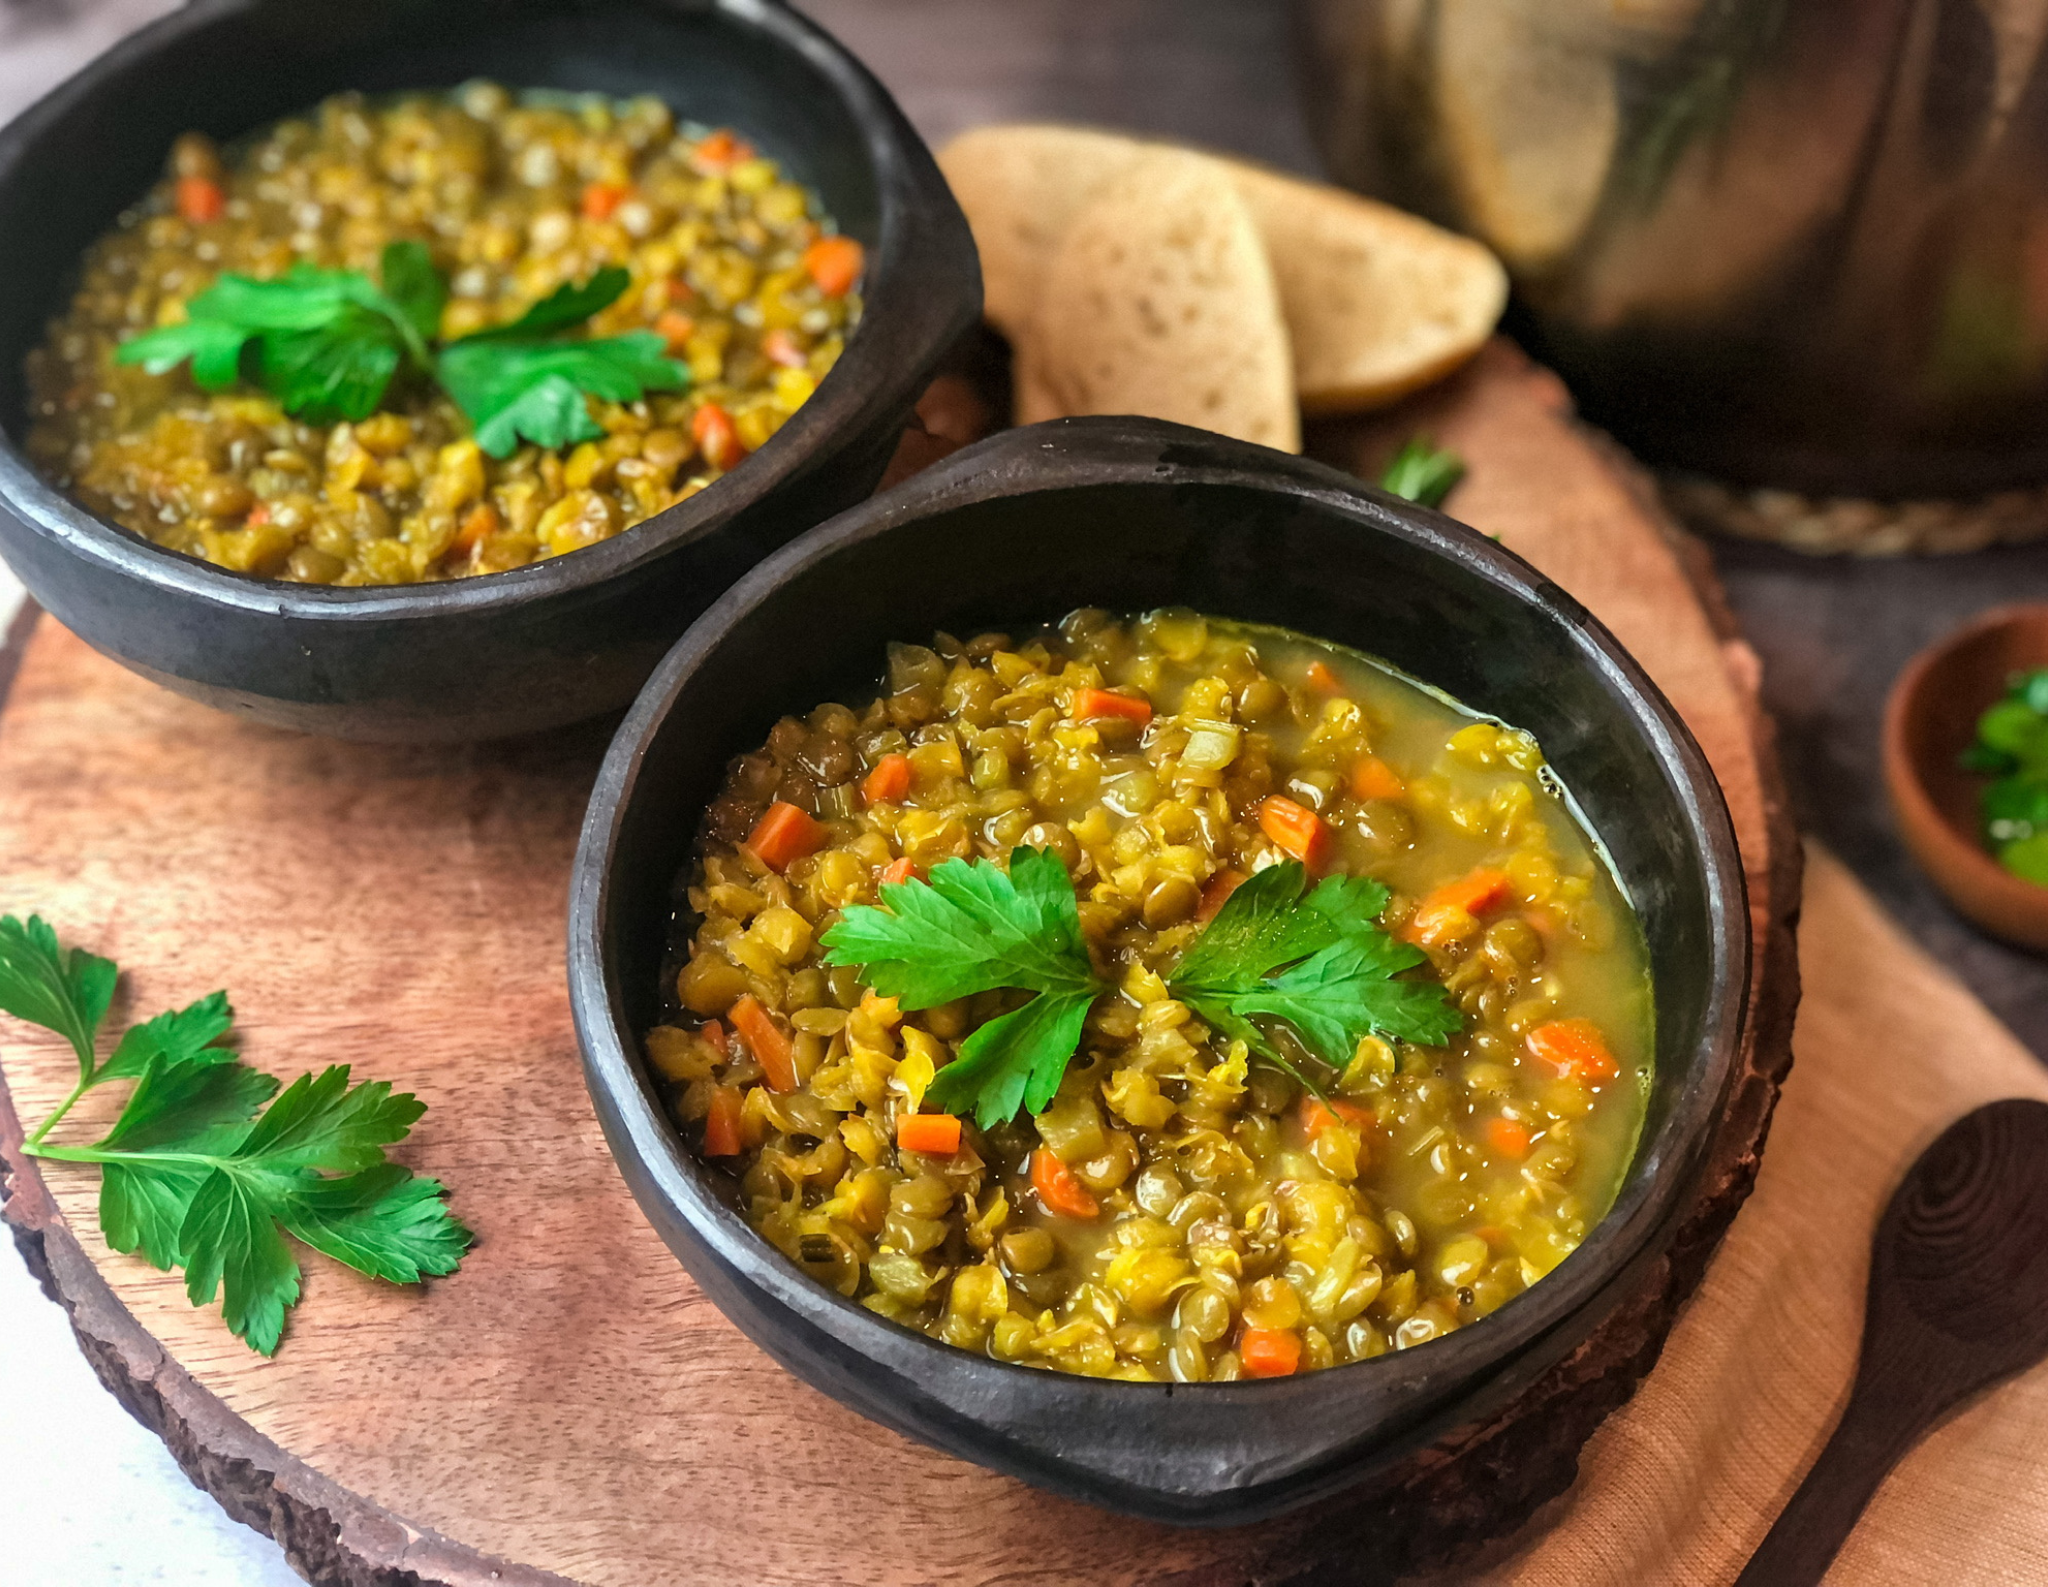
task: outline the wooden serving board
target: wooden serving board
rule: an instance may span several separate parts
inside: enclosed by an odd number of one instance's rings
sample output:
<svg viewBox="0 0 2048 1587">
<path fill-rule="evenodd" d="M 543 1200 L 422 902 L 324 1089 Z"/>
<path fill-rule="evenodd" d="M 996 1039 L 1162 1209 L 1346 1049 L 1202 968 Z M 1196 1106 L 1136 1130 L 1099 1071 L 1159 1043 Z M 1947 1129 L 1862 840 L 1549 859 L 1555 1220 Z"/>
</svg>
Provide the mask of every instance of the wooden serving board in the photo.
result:
<svg viewBox="0 0 2048 1587">
<path fill-rule="evenodd" d="M 1373 1578 L 1506 1530 L 1570 1481 L 1579 1444 L 1645 1372 L 1751 1180 L 1790 1047 L 1798 863 L 1756 697 L 1755 659 L 1730 631 L 1699 560 L 1662 523 L 1624 462 L 1571 420 L 1557 382 L 1500 343 L 1461 376 L 1378 422 L 1319 431 L 1317 449 L 1368 469 L 1417 427 L 1466 454 L 1472 472 L 1450 505 L 1552 574 L 1615 628 L 1690 721 L 1726 787 L 1745 855 L 1758 946 L 1754 1040 L 1704 1197 L 1680 1242 L 1596 1338 L 1493 1424 L 1413 1462 L 1374 1497 L 1227 1533 L 1178 1531 L 1109 1516 L 913 1445 L 832 1403 L 773 1366 L 706 1301 L 640 1216 L 606 1152 L 584 1092 L 565 999 L 562 942 L 567 870 L 604 727 L 509 744 L 451 749 L 362 747 L 293 736 L 210 712 L 123 672 L 45 618 L 31 637 L 0 724 L 0 908 L 45 914 L 64 934 L 128 965 L 124 1007 L 143 1015 L 223 984 L 232 991 L 249 1060 L 284 1075 L 338 1060 L 417 1092 L 431 1107 L 401 1156 L 446 1181 L 479 1242 L 458 1276 L 415 1290 L 379 1285 L 308 1254 L 305 1295 L 274 1361 L 253 1356 L 166 1276 L 107 1250 L 97 1233 L 93 1171 L 23 1162 L 19 1117 L 39 1118 L 69 1086 L 69 1052 L 12 1022 L 0 1024 L 0 1138 L 12 1176 L 6 1216 L 106 1383 L 233 1514 L 278 1537 L 301 1572 L 320 1584 L 585 1582 L 597 1587 L 710 1583 L 1258 1582 Z"/>
</svg>

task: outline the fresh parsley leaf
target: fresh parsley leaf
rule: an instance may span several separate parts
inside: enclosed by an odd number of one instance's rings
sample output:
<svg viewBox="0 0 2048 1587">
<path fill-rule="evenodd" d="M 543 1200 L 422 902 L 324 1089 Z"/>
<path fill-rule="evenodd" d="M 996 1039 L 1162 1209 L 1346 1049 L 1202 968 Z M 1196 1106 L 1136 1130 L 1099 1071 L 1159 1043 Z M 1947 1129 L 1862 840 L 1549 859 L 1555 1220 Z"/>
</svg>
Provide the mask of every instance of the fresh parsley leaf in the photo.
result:
<svg viewBox="0 0 2048 1587">
<path fill-rule="evenodd" d="M 215 1064 L 233 1061 L 233 1051 L 216 1045 L 232 1026 L 233 1012 L 224 991 L 216 991 L 181 1010 L 167 1012 L 126 1030 L 109 1059 L 94 1073 L 94 1084 L 115 1079 L 140 1079 L 151 1058 L 161 1056 L 176 1064 Z"/>
<path fill-rule="evenodd" d="M 0 917 L 0 1010 L 66 1038 L 78 1057 L 82 1087 L 93 1077 L 96 1034 L 111 1003 L 118 972 L 112 962 L 79 949 L 61 950 L 54 931 L 40 917 L 31 916 L 25 925 L 12 915 Z"/>
<path fill-rule="evenodd" d="M 286 1230 L 306 1244 L 359 1271 L 396 1283 L 416 1283 L 424 1276 L 454 1272 L 471 1239 L 467 1230 L 449 1215 L 443 1203 L 445 1188 L 438 1180 L 414 1176 L 403 1166 L 386 1162 L 341 1179 L 320 1179 L 301 1185 L 282 1210 Z"/>
<path fill-rule="evenodd" d="M 626 290 L 631 277 L 625 268 L 608 264 L 580 286 L 564 283 L 546 298 L 529 308 L 519 319 L 470 334 L 451 345 L 460 346 L 484 342 L 514 340 L 538 340 L 580 324 L 612 304 Z"/>
<path fill-rule="evenodd" d="M 101 1229 L 114 1250 L 137 1253 L 160 1269 L 185 1268 L 187 1293 L 196 1306 L 220 1296 L 227 1326 L 265 1355 L 276 1350 L 287 1313 L 300 1294 L 300 1270 L 285 1234 L 364 1272 L 400 1283 L 455 1270 L 471 1234 L 447 1211 L 444 1187 L 386 1159 L 384 1148 L 406 1137 L 425 1105 L 376 1081 L 351 1086 L 346 1065 L 301 1077 L 279 1095 L 279 1081 L 247 1066 L 222 1044 L 234 1016 L 223 992 L 129 1028 L 104 1066 L 93 1067 L 94 1041 L 118 975 L 112 963 L 75 949 L 65 954 L 47 924 L 0 918 L 0 1008 L 65 1035 L 80 1054 L 81 1080 L 75 1091 L 23 1144 L 30 1156 L 102 1166 Z M 136 1082 L 112 1128 L 92 1146 L 45 1145 L 44 1137 L 88 1086 L 117 1078 Z"/>
<path fill-rule="evenodd" d="M 542 446 L 559 447 L 574 441 L 603 438 L 604 433 L 589 413 L 586 395 L 613 402 L 634 401 L 649 390 L 676 390 L 688 382 L 687 369 L 664 355 L 664 340 L 649 331 L 598 340 L 557 342 L 464 339 L 441 352 L 436 369 L 440 382 L 475 425 L 478 444 L 493 457 L 509 456 L 521 436 Z"/>
<path fill-rule="evenodd" d="M 428 249 L 418 241 L 404 240 L 388 244 L 381 255 L 380 274 L 384 293 L 397 308 L 423 344 L 437 337 L 448 294 L 447 284 L 435 268 Z"/>
<path fill-rule="evenodd" d="M 420 243 L 393 243 L 381 256 L 388 292 L 357 271 L 321 269 L 300 260 L 279 278 L 257 279 L 229 272 L 189 302 L 186 324 L 161 327 L 125 341 L 115 354 L 119 363 L 140 363 L 152 373 L 163 373 L 190 357 L 195 380 L 205 389 L 222 389 L 239 378 L 251 342 L 257 379 L 293 415 L 314 423 L 364 419 L 380 405 L 393 378 L 407 357 L 424 370 L 429 364 L 428 340 L 437 325 L 446 290 Z"/>
<path fill-rule="evenodd" d="M 984 1129 L 1014 1118 L 1020 1106 L 1035 1114 L 1044 1111 L 1055 1097 L 1068 1063 L 1079 1045 L 1085 1020 L 1097 994 L 1093 991 L 1041 993 L 1019 1008 L 987 1021 L 967 1037 L 954 1061 L 939 1069 L 924 1096 L 946 1112 L 971 1113 Z"/>
<path fill-rule="evenodd" d="M 1426 954 L 1385 934 L 1375 923 L 1389 896 L 1384 886 L 1360 877 L 1328 877 L 1303 899 L 1307 871 L 1289 860 L 1261 871 L 1237 888 L 1169 975 L 1168 988 L 1210 1023 L 1247 1043 L 1264 1057 L 1286 1063 L 1271 1041 L 1251 1023 L 1251 1016 L 1264 1015 L 1285 1021 L 1313 1054 L 1336 1068 L 1345 1066 L 1363 1035 L 1379 1033 L 1425 1044 L 1438 1044 L 1459 1028 L 1460 1018 L 1437 983 L 1394 980 L 1399 972 L 1426 962 Z"/>
<path fill-rule="evenodd" d="M 1014 849 L 1007 872 L 992 862 L 949 860 L 934 868 L 928 882 L 911 881 L 882 888 L 883 906 L 849 907 L 823 935 L 827 965 L 858 967 L 867 985 L 914 1011 L 995 989 L 1030 990 L 1036 997 L 978 1027 L 927 1087 L 926 1098 L 950 1112 L 971 1113 L 984 1128 L 1050 1104 L 1080 1040 L 1088 1011 L 1110 985 L 1095 974 L 1082 937 L 1073 887 L 1065 869 L 1049 850 Z M 1368 878 L 1334 876 L 1307 890 L 1306 869 L 1291 861 L 1262 870 L 1239 887 L 1172 971 L 1168 988 L 1212 1026 L 1312 1087 L 1255 1017 L 1285 1021 L 1309 1052 L 1338 1068 L 1349 1061 L 1360 1037 L 1375 1032 L 1433 1045 L 1458 1030 L 1460 1018 L 1435 982 L 1397 980 L 1399 972 L 1427 962 L 1422 951 L 1392 938 L 1375 924 L 1390 895 Z"/>
<path fill-rule="evenodd" d="M 1261 978 L 1279 967 L 1301 960 L 1339 941 L 1348 929 L 1369 929 L 1390 896 L 1383 886 L 1366 878 L 1330 877 L 1319 883 L 1300 907 L 1308 873 L 1299 862 L 1287 861 L 1254 874 L 1231 893 L 1221 910 L 1181 958 L 1172 975 L 1177 986 L 1226 994 L 1255 989 Z"/>
<path fill-rule="evenodd" d="M 360 421 L 376 411 L 401 362 L 401 350 L 375 316 L 353 308 L 341 310 L 332 322 L 316 329 L 272 332 L 258 338 L 257 368 L 262 386 L 276 394 L 287 411 L 309 423 L 324 424 L 339 420 Z"/>
<path fill-rule="evenodd" d="M 1012 850 L 1008 871 L 990 861 L 949 859 L 933 868 L 928 881 L 907 881 L 882 888 L 883 907 L 852 906 L 822 936 L 828 966 L 861 966 L 864 980 L 881 996 L 897 998 L 905 1009 L 919 1010 L 999 987 L 1091 995 L 1106 988 L 1095 974 L 1082 938 L 1074 892 L 1064 866 L 1050 850 L 1021 847 Z"/>
<path fill-rule="evenodd" d="M 240 379 L 241 354 L 253 331 L 225 321 L 192 319 L 182 323 L 163 326 L 125 340 L 116 352 L 116 361 L 125 364 L 140 363 L 150 374 L 161 375 L 190 359 L 194 381 L 206 391 L 226 389 Z"/>
<path fill-rule="evenodd" d="M 1447 449 L 1435 449 L 1427 437 L 1419 435 L 1410 439 L 1389 463 L 1379 482 L 1382 489 L 1426 507 L 1439 507 L 1466 472 L 1466 465 L 1459 455 Z"/>
<path fill-rule="evenodd" d="M 986 1022 L 968 1037 L 954 1062 L 940 1069 L 926 1095 L 948 1111 L 971 1112 L 985 1128 L 1011 1118 L 1021 1104 L 1039 1112 L 1049 1104 L 1079 1042 L 1087 1012 L 1107 986 L 1095 973 L 1081 932 L 1073 885 L 1058 857 L 1048 850 L 1020 847 L 1012 850 L 1008 871 L 986 860 L 949 859 L 934 868 L 928 881 L 909 881 L 882 888 L 884 906 L 849 907 L 823 936 L 828 965 L 859 966 L 868 985 L 913 1011 L 1003 987 L 1039 993 L 1022 1007 Z"/>
<path fill-rule="evenodd" d="M 1324 1061 L 1342 1069 L 1364 1036 L 1377 1033 L 1425 1045 L 1439 1045 L 1460 1028 L 1461 1017 L 1449 1004 L 1442 986 L 1433 982 L 1394 980 L 1397 972 L 1425 963 L 1427 957 L 1417 948 L 1377 931 L 1351 934 L 1302 963 L 1268 980 L 1260 989 L 1237 995 L 1232 1001 L 1235 1012 L 1247 1016 L 1265 1014 L 1285 1020 Z"/>
<path fill-rule="evenodd" d="M 209 1176 L 212 1156 L 234 1150 L 243 1140 L 258 1109 L 279 1089 L 277 1080 L 238 1063 L 184 1064 L 161 1055 L 151 1058 L 118 1121 L 96 1147 L 102 1167 L 100 1214 L 102 1232 L 113 1250 L 140 1253 L 154 1266 L 166 1272 L 184 1261 L 183 1226 L 197 1192 Z"/>
</svg>

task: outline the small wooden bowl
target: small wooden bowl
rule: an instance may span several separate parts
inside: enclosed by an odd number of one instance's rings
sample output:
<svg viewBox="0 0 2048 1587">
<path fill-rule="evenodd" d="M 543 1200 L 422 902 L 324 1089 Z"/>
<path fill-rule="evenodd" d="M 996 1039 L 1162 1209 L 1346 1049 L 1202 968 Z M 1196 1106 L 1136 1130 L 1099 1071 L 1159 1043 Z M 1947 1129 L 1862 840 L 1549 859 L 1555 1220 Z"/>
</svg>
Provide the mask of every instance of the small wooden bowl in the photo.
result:
<svg viewBox="0 0 2048 1587">
<path fill-rule="evenodd" d="M 1994 608 L 1918 655 L 1902 673 L 1889 696 L 1883 729 L 1882 758 L 1889 799 L 1906 848 L 1959 912 L 1993 935 L 2029 948 L 2048 951 L 2048 889 L 2021 879 L 2002 868 L 1979 840 L 1979 801 L 1984 779 L 1963 769 L 1959 759 L 1972 740 L 1978 715 L 2003 694 L 2013 673 L 2048 664 L 2048 604 L 2033 603 Z"/>
</svg>

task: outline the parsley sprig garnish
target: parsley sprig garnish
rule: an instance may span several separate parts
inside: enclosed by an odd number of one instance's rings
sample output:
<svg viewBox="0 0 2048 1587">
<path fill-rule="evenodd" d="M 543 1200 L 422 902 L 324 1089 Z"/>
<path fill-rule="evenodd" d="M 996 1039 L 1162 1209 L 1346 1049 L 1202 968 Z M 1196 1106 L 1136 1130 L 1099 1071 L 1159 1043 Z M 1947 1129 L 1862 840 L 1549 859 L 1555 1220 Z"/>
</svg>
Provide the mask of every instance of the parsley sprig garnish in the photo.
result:
<svg viewBox="0 0 2048 1587">
<path fill-rule="evenodd" d="M 393 382 L 404 373 L 436 379 L 473 423 L 478 444 L 493 457 L 507 457 L 522 438 L 550 448 L 603 437 L 585 398 L 627 403 L 652 390 L 680 390 L 689 379 L 687 367 L 666 357 L 663 337 L 646 331 L 595 339 L 571 335 L 625 292 L 631 278 L 625 269 L 607 265 L 581 285 L 565 284 L 515 321 L 433 347 L 448 291 L 423 244 L 405 240 L 387 245 L 380 260 L 381 286 L 359 271 L 321 269 L 302 262 L 272 280 L 225 274 L 187 305 L 187 320 L 130 337 L 115 357 L 160 375 L 189 359 L 196 384 L 215 392 L 248 377 L 277 397 L 286 412 L 312 423 L 362 420 L 384 403 Z"/>
<path fill-rule="evenodd" d="M 276 1352 L 287 1312 L 300 1296 L 300 1269 L 284 1234 L 365 1273 L 399 1283 L 455 1271 L 472 1236 L 446 1209 L 443 1186 L 385 1158 L 384 1147 L 403 1139 L 426 1106 L 382 1082 L 351 1083 L 346 1064 L 302 1076 L 279 1094 L 281 1082 L 244 1064 L 223 1042 L 234 1018 L 224 991 L 128 1028 L 103 1063 L 97 1060 L 98 1033 L 110 1005 L 118 973 L 114 963 L 76 948 L 64 950 L 45 921 L 0 916 L 0 1010 L 63 1036 L 79 1059 L 79 1082 L 23 1144 L 31 1157 L 101 1165 L 100 1224 L 108 1245 L 168 1271 L 182 1266 L 192 1305 L 210 1304 L 218 1292 L 228 1328 L 265 1356 Z M 92 1145 L 49 1145 L 46 1136 L 88 1090 L 117 1079 L 135 1083 L 114 1125 Z"/>
<path fill-rule="evenodd" d="M 1382 489 L 1426 507 L 1439 508 L 1467 471 L 1465 461 L 1453 450 L 1435 448 L 1428 436 L 1416 435 L 1406 442 L 1389 462 L 1379 481 Z"/>
<path fill-rule="evenodd" d="M 946 860 L 928 879 L 884 886 L 881 906 L 848 907 L 822 937 L 829 965 L 858 967 L 866 983 L 910 1012 L 1000 988 L 1031 991 L 1030 1001 L 979 1026 L 928 1087 L 925 1098 L 949 1112 L 969 1112 L 985 1128 L 1051 1104 L 1096 999 L 1113 989 L 1095 970 L 1080 931 L 1075 893 L 1063 864 L 1047 850 L 1013 849 L 1007 873 L 991 861 Z M 1364 878 L 1329 877 L 1303 897 L 1307 876 L 1300 863 L 1289 861 L 1267 868 L 1239 886 L 1167 978 L 1169 990 L 1215 1029 L 1309 1084 L 1260 1020 L 1283 1022 L 1306 1052 L 1336 1070 L 1348 1063 L 1361 1037 L 1375 1032 L 1433 1046 L 1459 1029 L 1460 1018 L 1437 983 L 1395 979 L 1427 957 L 1376 925 L 1389 897 L 1385 888 Z"/>
</svg>

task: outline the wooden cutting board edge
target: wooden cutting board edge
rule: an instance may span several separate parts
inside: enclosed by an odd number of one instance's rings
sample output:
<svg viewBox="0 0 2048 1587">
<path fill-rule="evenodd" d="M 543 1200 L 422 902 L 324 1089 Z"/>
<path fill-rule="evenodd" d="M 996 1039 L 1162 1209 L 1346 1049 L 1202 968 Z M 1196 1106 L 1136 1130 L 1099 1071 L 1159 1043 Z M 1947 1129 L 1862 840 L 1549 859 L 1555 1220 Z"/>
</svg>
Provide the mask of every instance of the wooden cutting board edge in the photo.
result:
<svg viewBox="0 0 2048 1587">
<path fill-rule="evenodd" d="M 1791 1062 L 1790 1034 L 1799 995 L 1795 932 L 1803 860 L 1777 760 L 1774 728 L 1759 700 L 1757 659 L 1742 641 L 1704 546 L 1671 523 L 1646 476 L 1606 437 L 1579 425 L 1673 545 L 1709 620 L 1746 711 L 1765 808 L 1769 850 L 1767 926 L 1755 947 L 1746 1056 L 1697 1206 L 1642 1286 L 1585 1345 L 1547 1374 L 1494 1422 L 1425 1452 L 1375 1492 L 1409 1520 L 1354 1563 L 1361 1569 L 1416 1571 L 1514 1547 L 1511 1535 L 1489 1547 L 1571 1487 L 1583 1443 L 1654 1365 L 1665 1338 L 1753 1183 L 1778 1092 Z M 164 1441 L 187 1475 L 237 1519 L 275 1538 L 300 1574 L 333 1587 L 394 1587 L 415 1582 L 460 1587 L 562 1587 L 568 1578 L 489 1556 L 417 1526 L 345 1489 L 249 1426 L 175 1363 L 116 1297 L 63 1220 L 33 1167 L 19 1153 L 22 1131 L 0 1081 L 0 1151 L 8 1170 L 4 1211 L 18 1248 L 50 1297 L 65 1308 L 84 1354 L 109 1392 Z M 1260 1575 L 1270 1583 L 1327 1580 L 1328 1556 L 1272 1557 Z M 0 710 L 35 616 L 30 610 L 0 648 Z M 1242 1579 L 1201 1572 L 1188 1583 Z"/>
</svg>

